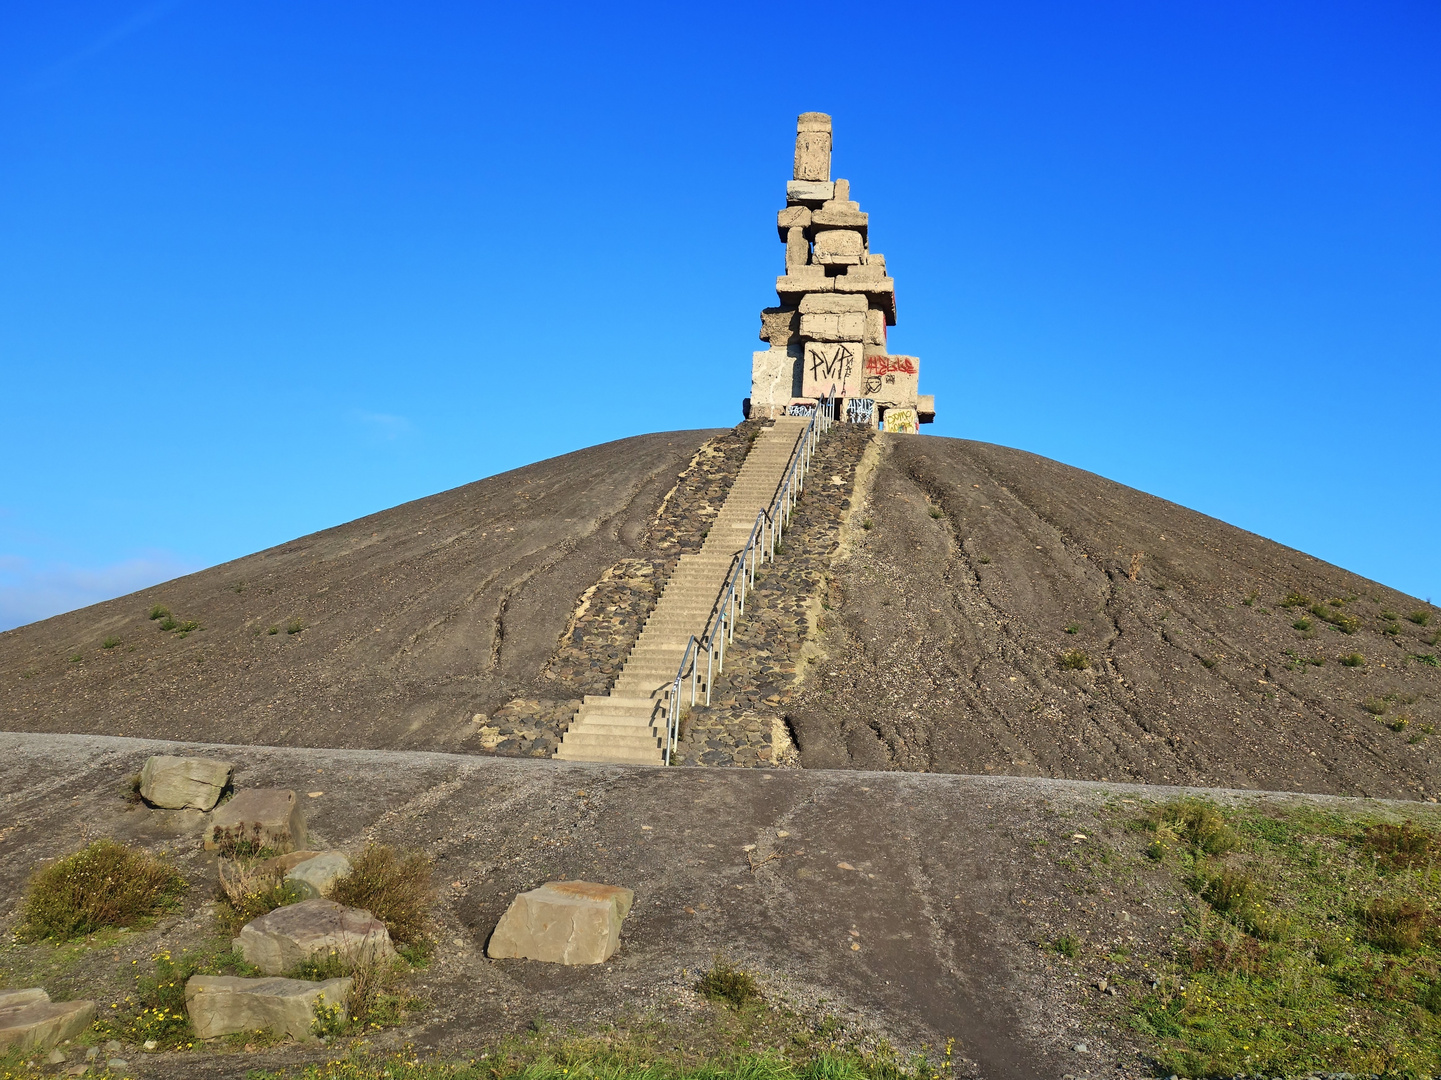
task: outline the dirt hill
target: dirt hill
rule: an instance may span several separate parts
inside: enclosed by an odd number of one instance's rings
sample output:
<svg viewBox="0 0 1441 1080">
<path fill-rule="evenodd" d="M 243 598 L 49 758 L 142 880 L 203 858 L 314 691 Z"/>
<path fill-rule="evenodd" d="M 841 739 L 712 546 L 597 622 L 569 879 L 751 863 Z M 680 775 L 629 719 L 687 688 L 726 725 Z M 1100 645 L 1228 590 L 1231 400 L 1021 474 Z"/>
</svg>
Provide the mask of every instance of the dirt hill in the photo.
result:
<svg viewBox="0 0 1441 1080">
<path fill-rule="evenodd" d="M 1431 729 L 1441 721 L 1436 633 L 1441 613 L 1403 594 L 1179 506 L 1031 454 L 962 440 L 884 436 L 872 441 L 855 490 L 810 484 L 806 499 L 853 499 L 817 641 L 824 655 L 779 709 L 793 728 L 804 765 L 1011 774 L 1430 798 L 1441 786 Z M 0 728 L 305 746 L 466 749 L 470 717 L 519 696 L 562 697 L 544 677 L 579 601 L 601 577 L 652 542 L 662 504 L 713 432 L 680 432 L 625 439 L 490 478 L 134 594 L 0 635 Z M 699 497 L 666 503 L 666 515 L 698 513 Z M 713 487 L 735 463 L 734 448 L 710 474 Z"/>
</svg>

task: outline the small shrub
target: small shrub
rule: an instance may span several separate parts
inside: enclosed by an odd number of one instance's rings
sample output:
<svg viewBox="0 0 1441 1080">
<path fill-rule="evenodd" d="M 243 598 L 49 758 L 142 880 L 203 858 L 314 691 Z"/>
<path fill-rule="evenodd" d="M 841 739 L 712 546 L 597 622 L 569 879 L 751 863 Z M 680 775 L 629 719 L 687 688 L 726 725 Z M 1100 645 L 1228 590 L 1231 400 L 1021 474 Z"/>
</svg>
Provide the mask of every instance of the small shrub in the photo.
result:
<svg viewBox="0 0 1441 1080">
<path fill-rule="evenodd" d="M 1311 603 L 1310 598 L 1294 590 L 1286 593 L 1286 596 L 1280 600 L 1280 606 L 1285 608 L 1306 607 Z"/>
<path fill-rule="evenodd" d="M 1339 662 L 1344 666 L 1354 668 L 1364 667 L 1366 662 L 1363 654 L 1354 652 L 1341 657 Z"/>
<path fill-rule="evenodd" d="M 1403 715 L 1395 718 L 1392 722 L 1387 725 L 1392 731 L 1399 733 L 1403 732 L 1409 725 L 1410 718 Z"/>
<path fill-rule="evenodd" d="M 1428 864 L 1441 852 L 1441 844 L 1435 834 L 1407 820 L 1401 824 L 1380 823 L 1367 826 L 1361 838 L 1362 849 L 1374 858 L 1380 868 L 1393 870 L 1413 869 Z"/>
<path fill-rule="evenodd" d="M 353 863 L 351 872 L 335 883 L 329 898 L 345 905 L 365 909 L 385 923 L 393 941 L 399 944 L 415 944 L 427 938 L 433 895 L 430 883 L 431 865 L 429 857 L 420 852 L 398 853 L 385 845 L 370 845 Z"/>
<path fill-rule="evenodd" d="M 157 620 L 169 616 L 170 612 L 168 608 L 159 604 L 155 604 L 149 611 L 149 620 Z"/>
<path fill-rule="evenodd" d="M 1240 838 L 1226 823 L 1219 809 L 1213 804 L 1201 799 L 1182 799 L 1149 809 L 1148 817 L 1157 839 L 1163 842 L 1168 835 L 1179 841 L 1183 841 L 1200 854 L 1218 856 L 1237 849 L 1240 845 Z"/>
<path fill-rule="evenodd" d="M 1383 620 L 1394 621 L 1398 619 L 1399 617 L 1396 613 L 1389 610 L 1382 610 L 1378 617 Z"/>
<path fill-rule="evenodd" d="M 247 587 L 247 583 L 243 581 L 240 581 L 231 586 L 231 590 L 237 594 L 243 593 Z"/>
<path fill-rule="evenodd" d="M 275 635 L 279 633 L 279 626 L 275 625 L 271 625 L 265 632 L 269 635 Z"/>
<path fill-rule="evenodd" d="M 982 564 L 988 564 L 992 561 L 989 556 L 982 555 L 978 558 L 978 562 Z"/>
<path fill-rule="evenodd" d="M 1081 943 L 1079 939 L 1070 935 L 1066 935 L 1055 940 L 1053 944 L 1056 951 L 1070 959 L 1075 959 L 1081 953 Z"/>
<path fill-rule="evenodd" d="M 175 630 L 180 624 L 171 616 L 167 614 L 158 623 L 158 629 L 163 632 L 169 632 Z"/>
<path fill-rule="evenodd" d="M 1431 617 L 1431 613 L 1424 610 L 1417 610 L 1408 614 L 1406 617 L 1409 621 L 1419 626 L 1424 626 L 1428 625 Z"/>
<path fill-rule="evenodd" d="M 1253 880 L 1243 872 L 1228 868 L 1219 875 L 1210 879 L 1202 890 L 1202 897 L 1217 911 L 1224 914 L 1235 914 L 1242 910 L 1252 899 L 1255 888 Z"/>
<path fill-rule="evenodd" d="M 1293 629 L 1304 632 L 1312 629 L 1313 624 L 1311 619 L 1307 617 L 1301 617 L 1292 624 Z"/>
<path fill-rule="evenodd" d="M 1083 670 L 1090 668 L 1090 659 L 1084 651 L 1077 649 L 1072 649 L 1061 653 L 1057 659 L 1061 670 Z"/>
<path fill-rule="evenodd" d="M 188 884 L 169 863 L 106 838 L 33 873 L 21 911 L 21 921 L 16 935 L 24 942 L 51 938 L 65 941 L 109 927 L 132 927 L 157 914 L 174 909 Z"/>
<path fill-rule="evenodd" d="M 1384 715 L 1388 708 L 1387 702 L 1382 699 L 1375 696 L 1368 696 L 1361 704 L 1363 709 L 1372 714 L 1377 716 Z"/>
<path fill-rule="evenodd" d="M 223 861 L 219 867 L 220 890 L 217 907 L 217 917 L 228 933 L 235 934 L 247 923 L 280 907 L 296 903 L 305 899 L 305 895 L 295 883 L 285 881 L 278 870 L 239 863 L 228 864 Z"/>
<path fill-rule="evenodd" d="M 84 658 L 81 654 L 77 653 L 72 655 L 68 658 L 69 662 L 74 663 L 78 663 L 82 662 Z"/>
<path fill-rule="evenodd" d="M 867 517 L 862 521 L 861 525 L 864 530 L 870 530 L 873 526 L 873 522 L 871 518 Z"/>
<path fill-rule="evenodd" d="M 1386 635 L 1398 635 L 1401 631 L 1400 623 L 1391 622 L 1383 625 L 1380 631 Z"/>
<path fill-rule="evenodd" d="M 286 624 L 285 631 L 288 635 L 298 634 L 307 628 L 307 624 L 301 619 L 297 617 L 292 619 Z"/>
<path fill-rule="evenodd" d="M 1339 610 L 1339 605 L 1345 601 L 1333 600 L 1327 604 L 1313 603 L 1308 610 L 1315 616 L 1332 625 L 1345 634 L 1354 634 L 1361 626 L 1361 620 L 1357 617 Z"/>
<path fill-rule="evenodd" d="M 1429 913 L 1420 901 L 1410 898 L 1387 898 L 1379 897 L 1372 900 L 1363 911 L 1361 917 L 1369 942 L 1390 953 L 1402 953 L 1418 949 L 1429 923 Z"/>
<path fill-rule="evenodd" d="M 1079 632 L 1080 628 L 1079 624 L 1071 623 L 1064 628 L 1064 632 L 1069 635 L 1073 635 Z"/>
<path fill-rule="evenodd" d="M 1420 663 L 1433 667 L 1441 667 L 1441 662 L 1435 654 L 1412 654 L 1411 658 Z"/>
<path fill-rule="evenodd" d="M 931 507 L 929 511 L 929 516 L 934 520 L 939 520 L 944 516 L 944 512 L 938 507 Z"/>
<path fill-rule="evenodd" d="M 760 997 L 760 992 L 752 975 L 734 966 L 719 953 L 714 956 L 712 967 L 702 975 L 696 985 L 697 990 L 711 1000 L 723 1001 L 737 1010 Z"/>
<path fill-rule="evenodd" d="M 1254 606 L 1260 595 L 1260 589 L 1253 589 L 1242 601 L 1243 606 L 1249 607 Z"/>
<path fill-rule="evenodd" d="M 108 650 L 116 647 L 121 644 L 121 638 L 114 636 L 108 636 L 102 640 L 101 648 Z"/>
</svg>

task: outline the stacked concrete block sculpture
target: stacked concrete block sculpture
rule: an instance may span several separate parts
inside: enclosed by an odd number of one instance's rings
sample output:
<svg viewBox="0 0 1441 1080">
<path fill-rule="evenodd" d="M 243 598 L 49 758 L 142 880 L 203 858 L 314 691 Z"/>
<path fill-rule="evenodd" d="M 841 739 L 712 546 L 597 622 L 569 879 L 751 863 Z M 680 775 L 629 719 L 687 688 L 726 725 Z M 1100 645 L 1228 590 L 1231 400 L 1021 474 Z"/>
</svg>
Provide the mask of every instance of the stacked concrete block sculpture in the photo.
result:
<svg viewBox="0 0 1441 1080">
<path fill-rule="evenodd" d="M 745 415 L 768 418 L 810 411 L 821 397 L 831 395 L 845 400 L 847 417 L 910 433 L 934 418 L 934 397 L 918 393 L 919 359 L 887 353 L 887 328 L 896 324 L 895 281 L 888 276 L 884 255 L 870 251 L 868 215 L 851 199 L 848 180 L 831 180 L 832 119 L 824 113 L 804 113 L 798 118 L 793 178 L 787 185 L 787 206 L 777 214 L 777 232 L 785 248 L 785 273 L 775 282 L 780 305 L 762 310 L 760 337 L 770 348 L 753 353 L 752 389 Z M 895 410 L 891 425 L 884 417 Z"/>
</svg>

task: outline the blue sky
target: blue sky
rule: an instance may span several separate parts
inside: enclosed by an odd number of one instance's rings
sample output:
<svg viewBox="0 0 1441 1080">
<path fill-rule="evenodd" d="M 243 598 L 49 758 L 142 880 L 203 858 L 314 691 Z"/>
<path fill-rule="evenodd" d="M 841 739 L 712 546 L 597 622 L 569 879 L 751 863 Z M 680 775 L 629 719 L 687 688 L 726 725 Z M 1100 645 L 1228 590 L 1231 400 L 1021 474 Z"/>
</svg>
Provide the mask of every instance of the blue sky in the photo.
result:
<svg viewBox="0 0 1441 1080">
<path fill-rule="evenodd" d="M 1441 598 L 1441 488 L 1437 473 L 1441 364 L 1441 9 L 1430 3 L 990 4 L 584 6 L 237 2 L 56 3 L 0 7 L 0 629 L 44 617 L 525 463 L 636 432 L 736 423 L 759 323 L 784 253 L 775 234 L 799 111 L 834 114 L 834 175 L 849 178 L 897 282 L 900 319 L 890 347 L 922 357 L 922 389 L 938 395 L 936 433 L 1023 447 L 1177 501 L 1418 595 Z"/>
</svg>

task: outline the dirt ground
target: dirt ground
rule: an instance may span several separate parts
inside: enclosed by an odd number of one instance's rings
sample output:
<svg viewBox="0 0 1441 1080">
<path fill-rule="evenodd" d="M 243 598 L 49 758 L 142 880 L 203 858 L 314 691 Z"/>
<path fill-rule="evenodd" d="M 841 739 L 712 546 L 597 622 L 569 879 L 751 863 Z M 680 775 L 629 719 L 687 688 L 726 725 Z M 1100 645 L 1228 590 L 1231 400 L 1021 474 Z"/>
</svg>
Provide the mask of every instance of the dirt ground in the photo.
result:
<svg viewBox="0 0 1441 1080">
<path fill-rule="evenodd" d="M 1180 506 L 1025 452 L 963 440 L 882 436 L 865 468 L 835 570 L 822 659 L 789 711 L 805 766 L 1027 775 L 1434 799 L 1441 788 L 1441 761 L 1432 731 L 1441 724 L 1441 670 L 1434 666 L 1441 609 Z M 1315 603 L 1332 619 L 1355 619 L 1349 634 L 1307 609 Z M 1061 658 L 1075 649 L 1087 666 L 1064 671 Z M 1358 667 L 1340 662 L 1355 652 L 1365 659 Z"/>
<path fill-rule="evenodd" d="M 214 944 L 215 857 L 199 850 L 200 813 L 154 811 L 125 801 L 129 778 L 151 753 L 202 753 L 237 763 L 237 786 L 284 786 L 302 793 L 313 840 L 356 852 L 370 840 L 421 849 L 433 856 L 439 901 L 437 959 L 412 977 L 412 990 L 430 1003 L 414 1023 L 380 1038 L 380 1045 L 413 1043 L 421 1053 L 454 1053 L 528 1027 L 538 1017 L 564 1028 L 650 1017 L 702 1032 L 707 1005 L 692 986 L 717 951 L 758 974 L 773 1007 L 791 1009 L 813 1028 L 831 1024 L 847 1038 L 887 1038 L 906 1051 L 957 1041 L 958 1075 L 993 1077 L 1150 1076 L 1147 1060 L 1124 1023 L 1128 994 L 1142 992 L 1142 972 L 1106 968 L 1121 997 L 1096 994 L 1091 969 L 1058 956 L 1048 945 L 1062 932 L 1080 936 L 1097 962 L 1112 949 L 1161 956 L 1194 898 L 1138 853 L 1144 838 L 1125 828 L 1145 799 L 1171 799 L 1178 790 L 1036 779 L 883 772 L 609 767 L 431 753 L 217 746 L 83 736 L 0 734 L 0 918 L 10 927 L 30 868 L 102 835 L 172 854 L 192 885 L 184 912 L 142 932 L 103 936 L 84 949 L 8 943 L 0 952 L 0 982 L 44 985 L 55 996 L 118 1000 L 129 988 L 133 960 Z M 484 958 L 484 943 L 513 894 L 548 880 L 574 877 L 631 886 L 637 893 L 619 953 L 608 963 L 583 969 Z M 254 1053 L 128 1054 L 141 1076 L 228 1077 L 316 1056 L 292 1045 Z"/>
</svg>

